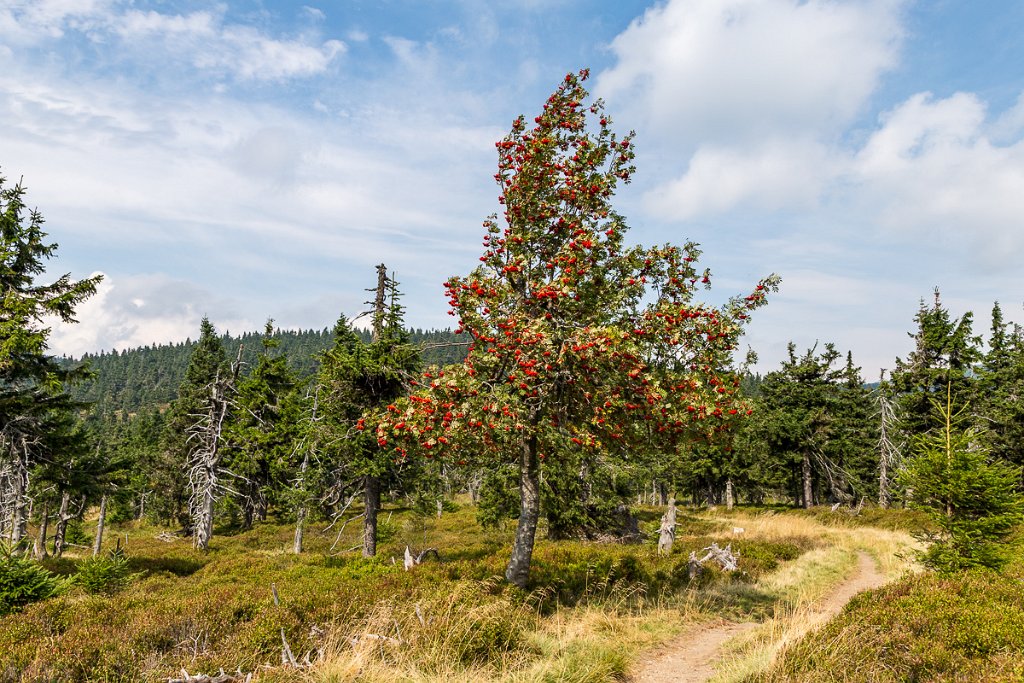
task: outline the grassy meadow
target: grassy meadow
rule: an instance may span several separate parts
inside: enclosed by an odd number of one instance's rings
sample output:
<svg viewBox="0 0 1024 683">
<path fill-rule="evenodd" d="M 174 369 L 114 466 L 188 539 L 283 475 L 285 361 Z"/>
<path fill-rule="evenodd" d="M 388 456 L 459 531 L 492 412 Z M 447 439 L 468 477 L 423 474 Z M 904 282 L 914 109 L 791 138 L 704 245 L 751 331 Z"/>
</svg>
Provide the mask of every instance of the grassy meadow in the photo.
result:
<svg viewBox="0 0 1024 683">
<path fill-rule="evenodd" d="M 654 538 L 660 509 L 640 509 L 648 541 L 640 545 L 539 541 L 535 553 L 531 584 L 526 592 L 509 586 L 501 579 L 513 530 L 481 530 L 469 505 L 435 518 L 402 508 L 385 512 L 379 556 L 369 561 L 358 556 L 358 520 L 343 530 L 310 528 L 304 554 L 291 554 L 293 527 L 268 523 L 243 533 L 220 528 L 208 553 L 195 552 L 187 539 L 159 540 L 162 529 L 131 524 L 110 528 L 104 546 L 122 545 L 132 576 L 122 589 L 90 593 L 80 584 L 0 619 L 0 681 L 158 681 L 190 674 L 241 671 L 259 681 L 626 681 L 640 653 L 704 623 L 724 617 L 761 624 L 733 644 L 717 680 L 815 680 L 804 673 L 834 664 L 836 671 L 863 672 L 821 651 L 821 636 L 800 640 L 813 627 L 804 618 L 807 608 L 848 575 L 860 551 L 870 553 L 885 576 L 897 578 L 912 569 L 907 555 L 914 542 L 906 530 L 920 521 L 901 512 L 872 512 L 859 519 L 825 510 L 809 514 L 765 509 L 681 513 L 676 546 L 671 556 L 658 557 Z M 939 585 L 936 577 L 913 575 L 858 599 L 835 623 L 847 623 L 865 609 L 885 624 L 937 615 L 913 602 Z M 741 551 L 740 572 L 728 574 L 712 568 L 693 581 L 687 576 L 687 557 L 714 541 Z M 1000 657 L 1001 630 L 990 646 L 956 651 L 982 669 L 990 659 L 999 671 L 1018 671 Z M 1013 602 L 1012 592 L 996 590 L 995 580 L 980 575 L 967 580 L 969 595 L 989 595 L 988 611 Z M 84 549 L 74 549 L 61 560 L 45 562 L 51 571 L 69 576 L 86 562 Z M 406 572 L 401 563 L 406 544 L 416 551 L 435 546 L 441 554 Z M 899 637 L 928 641 L 910 625 Z M 848 643 L 851 653 L 873 645 L 866 640 Z M 892 680 L 866 673 L 859 678 L 819 680 Z M 826 637 L 841 644 L 844 626 Z"/>
</svg>

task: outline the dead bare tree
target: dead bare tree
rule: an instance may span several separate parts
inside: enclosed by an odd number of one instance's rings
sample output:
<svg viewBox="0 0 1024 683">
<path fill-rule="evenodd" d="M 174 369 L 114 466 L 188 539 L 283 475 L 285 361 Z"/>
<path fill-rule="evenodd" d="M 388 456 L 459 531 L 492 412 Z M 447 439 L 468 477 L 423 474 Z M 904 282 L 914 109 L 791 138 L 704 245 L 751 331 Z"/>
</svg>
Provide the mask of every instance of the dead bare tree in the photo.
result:
<svg viewBox="0 0 1024 683">
<path fill-rule="evenodd" d="M 223 482 L 226 474 L 221 465 L 222 455 L 220 450 L 224 425 L 231 406 L 231 398 L 241 365 L 243 348 L 240 344 L 237 359 L 226 376 L 219 374 L 209 386 L 209 396 L 206 413 L 198 416 L 189 431 L 188 440 L 193 441 L 188 466 L 190 492 L 189 507 L 194 529 L 193 542 L 195 548 L 207 551 L 212 535 L 215 502 L 225 490 Z"/>
<path fill-rule="evenodd" d="M 18 429 L 16 424 L 8 424 L 0 435 L 0 452 L 6 456 L 0 464 L 0 529 L 13 548 L 17 549 L 26 533 L 28 519 L 27 513 L 29 506 L 28 493 L 29 483 L 29 455 L 34 441 Z"/>
<path fill-rule="evenodd" d="M 886 510 L 892 503 L 890 487 L 892 473 L 896 468 L 900 458 L 898 446 L 893 440 L 895 429 L 896 417 L 893 405 L 883 388 L 878 391 L 878 401 L 880 425 L 880 435 L 878 444 L 879 454 L 879 507 Z M 881 381 L 884 382 L 884 370 L 881 370 Z"/>
<path fill-rule="evenodd" d="M 101 550 L 106 518 L 109 494 L 103 494 L 101 500 L 92 555 L 94 557 L 98 556 Z"/>
<path fill-rule="evenodd" d="M 670 555 L 671 553 L 675 538 L 677 521 L 676 522 L 677 512 L 675 504 L 675 498 L 673 493 L 669 499 L 669 503 L 667 511 L 663 514 L 659 531 L 658 552 L 659 555 Z"/>
<path fill-rule="evenodd" d="M 303 551 L 304 533 L 304 525 L 309 512 L 310 503 L 309 499 L 307 475 L 310 463 L 310 453 L 311 447 L 309 438 L 302 438 L 297 447 L 303 454 L 303 459 L 297 476 L 293 483 L 293 487 L 300 497 L 296 512 L 296 526 L 293 547 L 294 554 L 299 554 Z M 308 419 L 314 426 L 318 419 L 319 395 L 319 387 L 314 392 L 312 409 Z"/>
</svg>

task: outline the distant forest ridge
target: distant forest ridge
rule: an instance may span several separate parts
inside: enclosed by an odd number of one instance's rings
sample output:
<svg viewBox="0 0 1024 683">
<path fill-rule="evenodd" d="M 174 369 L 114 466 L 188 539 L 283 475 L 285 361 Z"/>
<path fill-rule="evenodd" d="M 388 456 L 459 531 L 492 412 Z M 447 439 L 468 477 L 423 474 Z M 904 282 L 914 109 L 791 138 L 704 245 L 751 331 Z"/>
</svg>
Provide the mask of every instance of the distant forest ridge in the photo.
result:
<svg viewBox="0 0 1024 683">
<path fill-rule="evenodd" d="M 65 358 L 64 362 L 71 364 L 88 363 L 95 377 L 72 388 L 71 393 L 75 399 L 92 403 L 97 414 L 119 411 L 134 413 L 141 409 L 170 403 L 176 396 L 196 343 L 190 339 L 183 342 L 152 345 L 124 350 L 86 354 L 80 358 Z M 272 338 L 279 343 L 272 353 L 286 356 L 291 367 L 302 378 L 310 377 L 317 371 L 320 355 L 332 345 L 333 333 L 329 327 L 319 330 L 276 330 Z M 465 357 L 470 337 L 466 334 L 456 335 L 452 330 L 428 330 L 410 329 L 412 343 L 421 348 L 424 365 L 445 365 L 461 362 Z M 243 373 L 254 364 L 263 344 L 263 332 L 246 332 L 239 336 L 225 334 L 220 337 L 227 356 L 233 360 L 242 344 Z M 368 331 L 358 331 L 368 343 L 372 334 Z"/>
</svg>

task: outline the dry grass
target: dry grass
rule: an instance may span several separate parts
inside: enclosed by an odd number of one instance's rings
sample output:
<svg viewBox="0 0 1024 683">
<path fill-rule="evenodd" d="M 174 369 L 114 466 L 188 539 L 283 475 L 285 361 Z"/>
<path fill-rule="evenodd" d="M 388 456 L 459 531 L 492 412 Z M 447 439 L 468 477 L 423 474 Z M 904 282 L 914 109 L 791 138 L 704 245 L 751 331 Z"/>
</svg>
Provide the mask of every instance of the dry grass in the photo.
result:
<svg viewBox="0 0 1024 683">
<path fill-rule="evenodd" d="M 886 581 L 893 580 L 915 569 L 910 552 L 917 544 L 906 531 L 867 527 L 823 524 L 810 517 L 771 514 L 752 516 L 735 517 L 736 526 L 744 526 L 745 532 L 756 538 L 776 538 L 780 537 L 817 539 L 824 547 L 812 550 L 768 577 L 759 584 L 765 591 L 779 596 L 780 603 L 774 615 L 757 628 L 735 639 L 712 680 L 716 683 L 742 681 L 769 668 L 784 649 L 823 623 L 825 615 L 816 608 L 819 602 L 856 569 L 858 552 L 868 553 L 874 560 L 879 572 Z"/>
</svg>

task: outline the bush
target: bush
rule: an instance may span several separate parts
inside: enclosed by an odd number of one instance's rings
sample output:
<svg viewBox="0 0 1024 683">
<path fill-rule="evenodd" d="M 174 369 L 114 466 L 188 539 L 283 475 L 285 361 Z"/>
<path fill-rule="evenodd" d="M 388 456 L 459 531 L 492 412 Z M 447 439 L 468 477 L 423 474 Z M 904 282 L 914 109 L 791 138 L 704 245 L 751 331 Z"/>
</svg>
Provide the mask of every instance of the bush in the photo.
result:
<svg viewBox="0 0 1024 683">
<path fill-rule="evenodd" d="M 1024 662 L 1018 654 L 1024 650 L 1024 596 L 1020 591 L 1020 578 L 986 570 L 975 570 L 956 574 L 926 574 L 911 576 L 886 587 L 856 596 L 835 620 L 787 649 L 785 656 L 755 681 L 797 680 L 810 683 L 836 680 L 837 671 L 843 680 L 890 682 L 903 681 L 1024 681 Z"/>
<path fill-rule="evenodd" d="M 964 419 L 963 412 L 954 414 L 948 398 L 946 405 L 934 404 L 945 426 L 941 433 L 925 435 L 918 440 L 915 456 L 910 459 L 901 475 L 902 485 L 914 491 L 909 504 L 928 513 L 938 532 L 920 534 L 932 544 L 921 554 L 921 560 L 928 567 L 944 573 L 982 567 L 996 569 L 1003 567 L 1010 559 L 1008 540 L 1015 526 L 1024 520 L 1024 497 L 1017 489 L 1021 474 L 1021 469 L 1004 462 L 989 459 L 987 451 L 978 445 L 978 433 L 971 429 L 963 430 L 957 426 Z"/>
<path fill-rule="evenodd" d="M 27 604 L 51 597 L 62 591 L 65 582 L 27 557 L 16 554 L 9 548 L 0 544 L 0 616 L 10 613 Z"/>
<path fill-rule="evenodd" d="M 87 559 L 80 564 L 72 579 L 75 584 L 80 586 L 88 593 L 109 595 L 115 593 L 125 587 L 132 580 L 128 559 L 121 549 L 111 550 L 107 557 L 100 556 Z"/>
<path fill-rule="evenodd" d="M 65 533 L 65 543 L 70 544 L 87 547 L 91 545 L 93 538 L 85 529 L 83 523 L 79 520 L 72 520 L 68 522 Z"/>
</svg>

